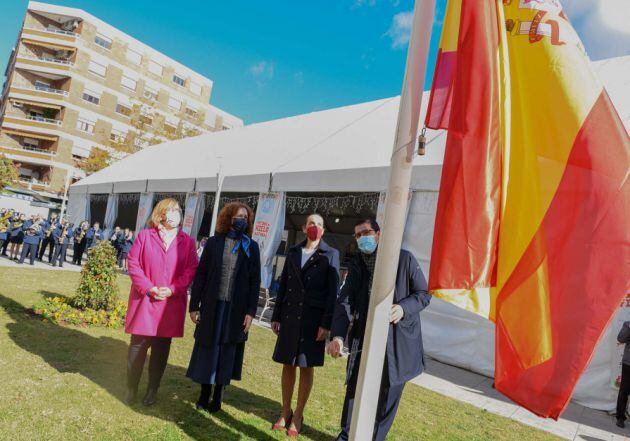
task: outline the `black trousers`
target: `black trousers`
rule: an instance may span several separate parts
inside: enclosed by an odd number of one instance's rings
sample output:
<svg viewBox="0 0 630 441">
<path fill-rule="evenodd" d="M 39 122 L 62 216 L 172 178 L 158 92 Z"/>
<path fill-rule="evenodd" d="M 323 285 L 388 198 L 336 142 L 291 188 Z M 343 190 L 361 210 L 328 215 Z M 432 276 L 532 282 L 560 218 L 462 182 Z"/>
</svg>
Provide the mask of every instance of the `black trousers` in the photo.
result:
<svg viewBox="0 0 630 441">
<path fill-rule="evenodd" d="M 132 334 L 128 353 L 127 366 L 127 384 L 130 389 L 137 390 L 141 377 L 148 350 L 151 348 L 151 354 L 149 362 L 149 376 L 148 389 L 158 389 L 167 364 L 170 350 L 171 338 L 159 337 L 143 336 Z"/>
<path fill-rule="evenodd" d="M 38 244 L 28 244 L 24 243 L 22 249 L 20 258 L 19 263 L 23 263 L 27 256 L 29 256 L 31 266 L 35 264 L 34 263 L 37 253 L 38 249 Z"/>
<path fill-rule="evenodd" d="M 394 421 L 402 395 L 405 384 L 391 386 L 387 385 L 387 369 L 384 370 L 380 389 L 372 441 L 384 441 Z M 356 384 L 358 375 L 352 375 L 349 384 L 347 385 L 341 420 L 341 431 L 336 441 L 345 441 L 349 440 L 353 407 L 355 396 Z M 359 360 L 357 360 L 356 369 L 358 374 L 358 368 Z"/>
<path fill-rule="evenodd" d="M 41 245 L 39 251 L 38 260 L 42 260 L 45 253 L 47 247 L 49 248 L 48 259 L 49 263 L 53 262 L 52 261 L 55 247 L 55 243 L 54 238 L 52 235 L 49 237 L 44 237 L 41 243 Z"/>
<path fill-rule="evenodd" d="M 7 250 L 9 242 L 8 238 L 6 239 L 0 239 L 0 250 L 1 254 L 6 256 L 7 254 Z"/>
<path fill-rule="evenodd" d="M 628 397 L 630 393 L 630 365 L 623 363 L 622 368 L 621 382 L 619 390 L 617 403 L 616 414 L 617 419 L 626 420 L 626 412 L 628 401 Z"/>
<path fill-rule="evenodd" d="M 79 265 L 83 264 L 82 263 L 82 258 L 85 251 L 86 243 L 85 239 L 80 243 L 75 242 L 74 244 L 73 263 Z"/>
<path fill-rule="evenodd" d="M 54 250 L 54 252 L 53 257 L 51 262 L 54 267 L 59 261 L 59 266 L 62 267 L 65 261 L 68 244 L 56 244 Z"/>
</svg>

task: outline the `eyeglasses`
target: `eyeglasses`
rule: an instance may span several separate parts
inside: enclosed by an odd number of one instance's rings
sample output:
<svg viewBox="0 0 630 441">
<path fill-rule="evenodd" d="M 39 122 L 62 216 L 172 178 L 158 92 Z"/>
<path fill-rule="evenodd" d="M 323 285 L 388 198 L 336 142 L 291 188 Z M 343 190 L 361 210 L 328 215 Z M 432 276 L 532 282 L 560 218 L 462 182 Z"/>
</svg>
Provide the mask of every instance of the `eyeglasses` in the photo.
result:
<svg viewBox="0 0 630 441">
<path fill-rule="evenodd" d="M 370 236 L 375 234 L 376 233 L 375 230 L 371 229 L 367 229 L 359 232 L 354 235 L 355 239 L 358 239 L 364 236 Z"/>
</svg>

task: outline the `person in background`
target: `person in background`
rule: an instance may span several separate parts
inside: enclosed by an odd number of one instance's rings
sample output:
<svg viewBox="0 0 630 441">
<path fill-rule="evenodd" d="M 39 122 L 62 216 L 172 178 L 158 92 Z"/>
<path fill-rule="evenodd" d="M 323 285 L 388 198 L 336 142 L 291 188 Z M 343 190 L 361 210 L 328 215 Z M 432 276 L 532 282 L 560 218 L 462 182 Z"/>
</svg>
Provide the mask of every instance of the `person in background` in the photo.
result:
<svg viewBox="0 0 630 441">
<path fill-rule="evenodd" d="M 67 249 L 74 231 L 68 223 L 67 219 L 63 218 L 59 223 L 53 232 L 53 236 L 55 243 L 55 248 L 51 264 L 54 267 L 58 266 L 62 268 L 65 261 Z"/>
<path fill-rule="evenodd" d="M 42 237 L 41 225 L 42 221 L 39 216 L 35 216 L 31 222 L 27 222 L 24 227 L 24 235 L 22 251 L 18 264 L 23 264 L 27 256 L 30 258 L 30 265 L 34 265 L 35 260 L 37 256 L 38 250 Z"/>
<path fill-rule="evenodd" d="M 192 287 L 189 310 L 191 320 L 196 324 L 195 342 L 186 376 L 201 385 L 201 392 L 196 404 L 197 409 L 214 413 L 220 410 L 225 387 L 232 380 L 241 380 L 245 345 L 250 327 L 257 310 L 260 285 L 260 254 L 258 244 L 251 239 L 254 219 L 252 209 L 238 201 L 224 206 L 218 217 L 216 235 L 207 240 Z"/>
<path fill-rule="evenodd" d="M 43 222 L 41 226 L 42 230 L 42 238 L 38 255 L 38 260 L 42 261 L 47 247 L 48 249 L 48 262 L 52 263 L 53 256 L 55 245 L 53 234 L 58 225 L 58 213 L 52 213 L 49 219 Z"/>
<path fill-rule="evenodd" d="M 11 219 L 13 216 L 13 211 L 3 208 L 0 211 L 0 251 L 2 256 L 7 256 L 7 249 L 9 242 L 9 232 L 11 223 Z"/>
<path fill-rule="evenodd" d="M 282 398 L 283 406 L 281 415 L 277 422 L 272 426 L 272 430 L 287 430 L 288 437 L 297 437 L 302 430 L 304 410 L 313 385 L 315 367 L 324 366 L 325 345 L 330 329 L 339 281 L 339 252 L 321 239 L 325 231 L 323 217 L 318 214 L 311 214 L 307 219 L 303 229 L 307 239 L 289 250 L 280 280 L 280 285 L 272 316 L 272 330 L 278 337 L 273 356 L 274 361 L 283 364 L 282 379 Z M 300 378 L 296 408 L 293 413 L 291 407 L 296 377 L 296 370 L 300 367 Z"/>
<path fill-rule="evenodd" d="M 125 228 L 121 248 L 120 259 L 119 257 L 118 267 L 126 272 L 128 271 L 128 255 L 132 247 L 134 240 L 133 236 L 133 232 L 129 228 Z"/>
<path fill-rule="evenodd" d="M 85 220 L 80 223 L 78 227 L 74 229 L 73 240 L 73 259 L 72 263 L 76 265 L 81 266 L 82 264 L 82 260 L 85 250 L 87 242 L 87 234 L 89 227 L 89 223 Z"/>
<path fill-rule="evenodd" d="M 202 255 L 204 249 L 207 242 L 207 238 L 205 237 L 203 237 L 200 241 L 197 249 L 197 253 L 199 257 L 201 257 L 201 253 Z"/>
<path fill-rule="evenodd" d="M 617 341 L 621 344 L 624 344 L 624 352 L 622 360 L 622 366 L 621 381 L 618 395 L 616 411 L 616 425 L 621 428 L 625 428 L 626 412 L 628 401 L 628 397 L 630 393 L 630 321 L 625 321 L 622 326 L 617 337 Z"/>
<path fill-rule="evenodd" d="M 116 226 L 112 232 L 111 236 L 109 238 L 110 244 L 113 246 L 116 251 L 116 257 L 118 263 L 120 259 L 121 248 L 123 236 L 123 232 L 122 232 L 120 227 Z"/>
<path fill-rule="evenodd" d="M 424 359 L 419 312 L 429 305 L 430 299 L 425 278 L 415 257 L 408 251 L 401 249 L 394 290 L 394 296 L 389 318 L 390 323 L 389 328 L 386 353 L 372 440 L 384 440 L 394 420 L 402 394 L 405 383 L 419 375 L 424 370 Z M 372 284 L 380 234 L 380 227 L 374 219 L 365 219 L 355 226 L 355 237 L 360 252 L 351 259 L 348 266 L 348 274 L 338 297 L 334 313 L 331 333 L 332 339 L 328 347 L 329 354 L 334 357 L 340 357 L 346 335 L 348 335 L 350 352 L 348 359 L 346 382 L 346 391 L 341 422 L 341 431 L 337 440 L 349 440 L 352 411 L 357 383 Z"/>
<path fill-rule="evenodd" d="M 100 223 L 95 221 L 92 228 L 89 229 L 86 235 L 87 241 L 87 248 L 88 250 L 95 246 L 98 241 L 102 240 L 103 236 L 103 232 L 100 228 Z"/>
<path fill-rule="evenodd" d="M 125 322 L 125 332 L 131 335 L 130 344 L 127 358 L 127 388 L 126 403 L 131 406 L 136 400 L 137 392 L 148 350 L 151 348 L 151 357 L 149 361 L 149 380 L 147 390 L 143 400 L 144 406 L 150 406 L 156 403 L 159 386 L 167 364 L 172 338 L 183 337 L 187 300 L 187 290 L 195 274 L 198 262 L 194 240 L 179 228 L 182 220 L 182 211 L 176 200 L 169 198 L 161 201 L 154 208 L 148 224 L 149 228 L 140 231 L 128 255 L 128 263 L 129 273 L 132 283 Z"/>
<path fill-rule="evenodd" d="M 24 234 L 23 227 L 26 222 L 26 216 L 24 213 L 15 216 L 11 224 L 10 231 L 10 245 L 9 254 L 11 259 L 17 261 L 20 251 L 23 240 Z"/>
</svg>

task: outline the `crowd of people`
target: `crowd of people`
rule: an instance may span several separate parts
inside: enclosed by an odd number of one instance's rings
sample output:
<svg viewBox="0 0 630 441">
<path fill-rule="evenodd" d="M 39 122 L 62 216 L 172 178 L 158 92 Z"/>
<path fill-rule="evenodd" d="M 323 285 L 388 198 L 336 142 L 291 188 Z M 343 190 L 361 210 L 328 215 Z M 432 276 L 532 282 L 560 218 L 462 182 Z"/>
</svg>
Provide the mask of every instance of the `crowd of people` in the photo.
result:
<svg viewBox="0 0 630 441">
<path fill-rule="evenodd" d="M 167 364 L 172 338 L 183 337 L 187 305 L 190 319 L 195 324 L 194 343 L 186 376 L 200 386 L 196 409 L 212 413 L 220 411 L 227 385 L 242 378 L 245 349 L 251 324 L 257 312 L 260 284 L 260 255 L 258 244 L 251 239 L 254 217 L 251 208 L 239 202 L 229 203 L 218 214 L 216 233 L 198 251 L 193 239 L 181 230 L 182 211 L 175 199 L 164 199 L 153 210 L 148 228 L 140 231 L 128 255 L 128 268 L 132 283 L 125 326 L 131 337 L 127 360 L 127 404 L 134 405 L 143 369 L 149 349 L 148 386 L 142 402 L 147 407 L 156 403 L 159 386 Z M 373 219 L 360 220 L 353 230 L 360 252 L 351 259 L 345 281 L 340 282 L 339 251 L 324 242 L 325 227 L 323 217 L 313 213 L 302 228 L 307 238 L 289 251 L 282 273 L 272 318 L 272 329 L 278 338 L 271 359 L 283 365 L 281 382 L 282 406 L 270 430 L 286 432 L 289 437 L 297 437 L 302 430 L 306 405 L 314 383 L 315 368 L 324 365 L 326 352 L 333 357 L 341 357 L 344 346 L 349 348 L 346 377 L 346 390 L 338 440 L 349 440 L 350 426 L 380 232 L 379 224 Z M 389 317 L 389 334 L 372 440 L 384 440 L 393 423 L 405 384 L 424 370 L 424 361 L 419 313 L 430 301 L 426 281 L 417 261 L 410 252 L 401 250 L 393 302 Z M 292 405 L 298 370 L 299 378 L 296 408 Z"/>
<path fill-rule="evenodd" d="M 0 208 L 0 256 L 9 258 L 19 264 L 24 264 L 28 257 L 30 265 L 34 265 L 36 260 L 43 263 L 45 258 L 52 267 L 63 267 L 67 260 L 68 248 L 72 245 L 72 264 L 81 266 L 86 253 L 101 240 L 109 240 L 116 251 L 118 268 L 127 271 L 127 257 L 134 241 L 134 232 L 127 228 L 123 229 L 116 227 L 111 231 L 105 231 L 100 228 L 100 224 L 96 221 L 91 227 L 88 221 L 82 221 L 76 226 L 65 218 L 60 218 L 58 214 L 53 212 L 49 217 L 45 218 L 38 214 L 28 215 L 6 208 Z"/>
</svg>

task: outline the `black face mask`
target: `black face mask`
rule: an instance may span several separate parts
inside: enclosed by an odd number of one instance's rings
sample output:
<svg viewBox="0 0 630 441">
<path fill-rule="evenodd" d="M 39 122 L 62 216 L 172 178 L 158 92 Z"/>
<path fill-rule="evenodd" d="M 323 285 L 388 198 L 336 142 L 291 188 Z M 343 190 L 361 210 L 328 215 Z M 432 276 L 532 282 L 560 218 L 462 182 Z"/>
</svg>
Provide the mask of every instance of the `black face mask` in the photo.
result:
<svg viewBox="0 0 630 441">
<path fill-rule="evenodd" d="M 245 229 L 246 231 L 248 225 L 248 221 L 245 219 L 241 218 L 237 218 L 232 220 L 232 227 L 235 232 L 240 234 L 241 233 L 245 232 Z"/>
</svg>

